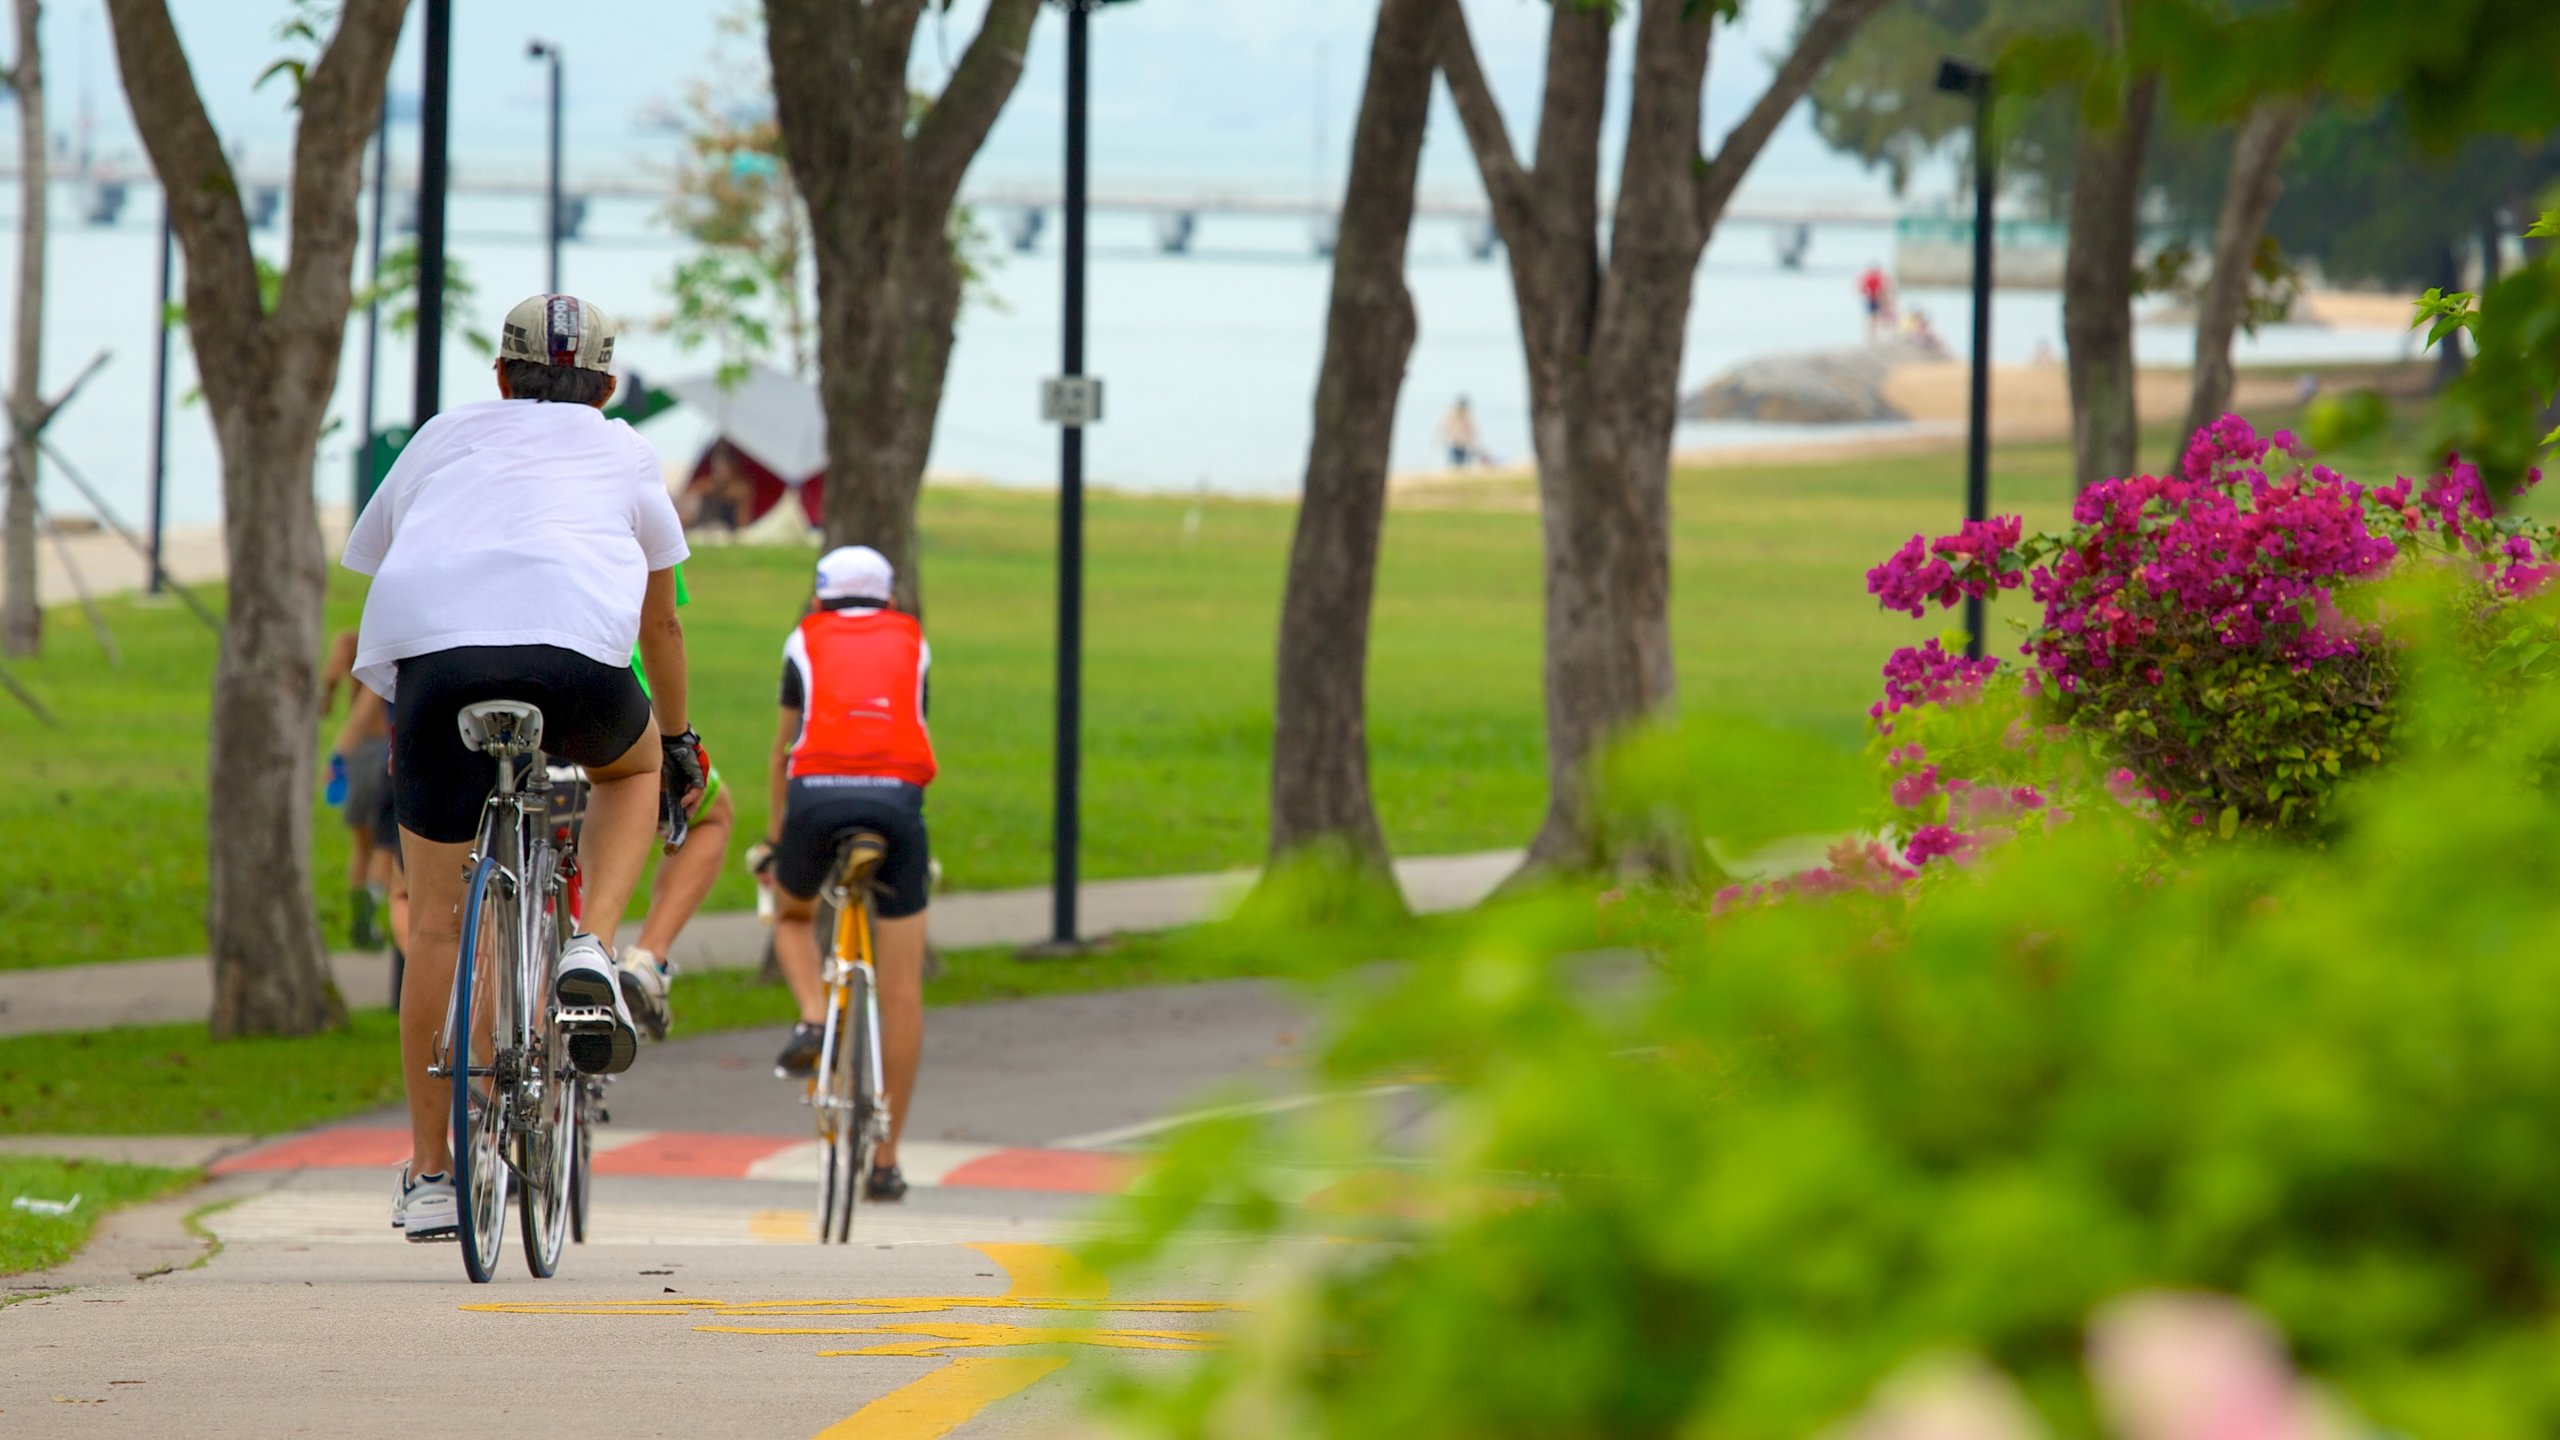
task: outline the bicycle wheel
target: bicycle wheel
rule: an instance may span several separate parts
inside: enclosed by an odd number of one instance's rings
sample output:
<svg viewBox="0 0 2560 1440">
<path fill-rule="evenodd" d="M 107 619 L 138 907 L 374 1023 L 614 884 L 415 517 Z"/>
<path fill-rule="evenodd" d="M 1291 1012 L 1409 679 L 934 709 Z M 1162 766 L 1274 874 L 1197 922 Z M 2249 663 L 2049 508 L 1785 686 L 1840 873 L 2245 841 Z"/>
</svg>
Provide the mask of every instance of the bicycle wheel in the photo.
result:
<svg viewBox="0 0 2560 1440">
<path fill-rule="evenodd" d="M 822 1243 L 843 1239 L 859 1180 L 857 1162 L 858 1136 L 853 1107 L 854 1079 L 851 1011 L 846 985 L 830 985 L 824 1046 L 812 1088 L 811 1103 L 816 1112 L 821 1146 L 821 1205 L 817 1213 L 819 1238 Z"/>
<path fill-rule="evenodd" d="M 882 1104 L 876 973 L 869 965 L 856 967 L 847 985 L 849 1015 L 846 1028 L 852 1051 L 851 1088 L 847 1112 L 852 1133 L 850 1175 L 838 1236 L 840 1241 L 850 1242 L 854 1215 L 877 1148 L 886 1133 L 886 1111 Z"/>
<path fill-rule="evenodd" d="M 492 1279 L 503 1243 L 508 1177 L 507 1155 L 509 1096 L 516 1062 L 509 1043 L 514 1035 L 515 948 L 520 942 L 513 897 L 488 845 L 468 884 L 455 977 L 447 1066 L 452 1079 L 452 1145 L 459 1228 L 466 1271 L 475 1284 Z"/>
<path fill-rule="evenodd" d="M 558 926 L 560 892 L 545 864 L 536 866 L 525 961 L 519 972 L 529 1001 L 527 1016 L 540 1018 L 529 1024 L 525 1074 L 533 1121 L 517 1135 L 521 1228 L 527 1266 L 535 1278 L 549 1278 L 555 1271 L 569 1229 L 582 1077 L 568 1059 L 568 1036 L 555 1021 L 556 1008 L 547 983 L 562 944 Z"/>
</svg>

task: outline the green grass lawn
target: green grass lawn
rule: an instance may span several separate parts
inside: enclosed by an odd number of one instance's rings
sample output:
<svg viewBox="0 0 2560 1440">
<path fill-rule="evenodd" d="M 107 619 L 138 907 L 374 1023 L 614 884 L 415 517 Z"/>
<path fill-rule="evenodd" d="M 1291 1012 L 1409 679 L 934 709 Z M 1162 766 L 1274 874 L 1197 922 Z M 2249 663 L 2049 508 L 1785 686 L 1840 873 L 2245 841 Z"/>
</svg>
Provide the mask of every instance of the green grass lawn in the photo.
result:
<svg viewBox="0 0 2560 1440">
<path fill-rule="evenodd" d="M 1294 510 L 1280 502 L 1098 495 L 1089 504 L 1084 867 L 1089 878 L 1203 871 L 1258 862 L 1265 841 L 1274 628 Z M 214 638 L 183 610 L 118 599 L 105 608 L 128 662 L 111 669 L 71 609 L 50 616 L 46 655 L 16 669 L 63 717 L 55 730 L 0 702 L 0 739 L 16 762 L 0 815 L 0 969 L 195 952 L 201 948 L 208 828 L 201 787 Z M 1927 629 L 1874 608 L 1862 575 L 1913 530 L 1951 527 L 1962 501 L 1961 451 L 1813 465 L 1683 472 L 1675 479 L 1674 620 L 1682 703 L 1856 736 L 1884 654 Z M 1371 652 L 1371 773 L 1389 842 L 1405 855 L 1495 848 L 1525 841 L 1543 805 L 1538 518 L 1496 485 L 1481 508 L 1395 508 L 1387 525 Z M 1055 499 L 1045 494 L 936 487 L 922 501 L 927 618 L 935 649 L 934 731 L 944 770 L 931 807 L 935 845 L 955 890 L 1035 884 L 1048 875 Z M 806 589 L 809 552 L 707 549 L 690 565 L 694 717 L 736 793 L 744 835 L 761 827 L 781 641 Z M 2002 447 L 1994 453 L 1994 502 L 2039 524 L 2061 519 L 2068 488 L 2067 450 L 2047 444 Z M 317 889 L 332 934 L 342 934 L 346 836 L 325 808 L 315 818 Z M 2411 444 L 2407 423 L 2339 462 L 2362 475 Z M 330 626 L 352 626 L 361 605 L 360 581 L 333 569 Z M 749 880 L 733 866 L 710 902 L 715 909 L 750 904 Z"/>
<path fill-rule="evenodd" d="M 100 1219 L 112 1210 L 172 1193 L 196 1181 L 196 1172 L 91 1161 L 32 1156 L 0 1155 L 0 1277 L 50 1268 L 69 1258 L 84 1245 Z M 59 1216 L 40 1215 L 17 1209 L 10 1202 L 21 1196 L 67 1201 L 76 1194 L 80 1203 L 71 1213 Z"/>
</svg>

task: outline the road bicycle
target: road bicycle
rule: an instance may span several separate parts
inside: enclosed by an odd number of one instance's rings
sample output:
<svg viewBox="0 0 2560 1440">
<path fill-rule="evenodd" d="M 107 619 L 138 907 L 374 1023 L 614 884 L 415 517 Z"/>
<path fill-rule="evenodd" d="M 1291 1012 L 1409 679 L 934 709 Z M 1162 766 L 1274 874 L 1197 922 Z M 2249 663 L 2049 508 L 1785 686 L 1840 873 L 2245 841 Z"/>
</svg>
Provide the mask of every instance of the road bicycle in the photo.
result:
<svg viewBox="0 0 2560 1440">
<path fill-rule="evenodd" d="M 890 1117 L 883 1077 L 871 906 L 871 881 L 886 854 L 887 840 L 877 832 L 857 829 L 839 847 L 821 897 L 835 912 L 829 943 L 821 954 L 820 976 L 827 1000 L 822 1049 L 805 1097 L 814 1114 L 821 1161 L 819 1242 L 850 1243 L 854 1212 L 875 1151 L 889 1137 Z"/>
<path fill-rule="evenodd" d="M 567 936 L 574 857 L 555 842 L 551 772 L 540 751 L 542 712 L 529 703 L 494 699 L 465 707 L 457 719 L 464 744 L 495 761 L 496 778 L 471 855 L 451 1005 L 429 1073 L 452 1080 L 452 1142 L 459 1236 L 467 1275 L 476 1284 L 492 1280 L 504 1245 L 505 1209 L 513 1191 L 527 1267 L 537 1279 L 553 1275 L 572 1220 L 573 1195 L 586 1087 L 568 1055 L 572 1035 L 610 1031 L 615 1017 L 609 1007 L 559 1007 L 551 983 Z"/>
<path fill-rule="evenodd" d="M 591 786 L 582 767 L 553 761 L 546 766 L 549 787 L 546 811 L 572 932 L 580 924 L 582 888 L 576 854 Z M 580 1073 L 577 1077 L 568 1178 L 568 1238 L 581 1245 L 588 1239 L 592 1186 L 594 1127 L 611 1121 L 604 1095 L 612 1077 Z M 671 786 L 662 786 L 660 826 L 667 853 L 673 854 L 685 841 L 689 818 Z"/>
<path fill-rule="evenodd" d="M 549 782 L 547 811 L 553 847 L 560 857 L 559 866 L 573 933 L 580 921 L 582 890 L 577 854 L 590 787 L 582 766 L 554 761 L 545 766 Z M 611 1120 L 605 1101 L 605 1089 L 612 1077 L 599 1075 L 578 1076 L 569 1179 L 569 1240 L 584 1245 L 589 1235 L 594 1126 Z"/>
</svg>

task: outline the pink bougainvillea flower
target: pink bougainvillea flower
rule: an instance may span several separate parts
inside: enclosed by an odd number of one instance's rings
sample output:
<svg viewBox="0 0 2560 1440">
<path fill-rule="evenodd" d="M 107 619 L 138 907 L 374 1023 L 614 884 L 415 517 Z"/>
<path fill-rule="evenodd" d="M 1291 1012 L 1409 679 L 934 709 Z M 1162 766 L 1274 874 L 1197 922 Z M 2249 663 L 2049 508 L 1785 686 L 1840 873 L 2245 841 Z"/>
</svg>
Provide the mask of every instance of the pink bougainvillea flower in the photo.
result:
<svg viewBox="0 0 2560 1440">
<path fill-rule="evenodd" d="M 1979 841 L 1945 824 L 1923 825 L 1914 831 L 1904 850 L 1904 860 L 1913 867 L 1923 867 L 1934 860 L 1944 858 L 1960 864 L 1970 859 L 1979 848 Z"/>
<path fill-rule="evenodd" d="M 2125 1440 L 2347 1440 L 2368 1433 L 2325 1394 L 2297 1378 L 2281 1337 L 2245 1305 L 2218 1296 L 2150 1291 L 2113 1302 L 2094 1315 L 2088 1329 L 2086 1365 L 2113 1434 Z"/>
</svg>

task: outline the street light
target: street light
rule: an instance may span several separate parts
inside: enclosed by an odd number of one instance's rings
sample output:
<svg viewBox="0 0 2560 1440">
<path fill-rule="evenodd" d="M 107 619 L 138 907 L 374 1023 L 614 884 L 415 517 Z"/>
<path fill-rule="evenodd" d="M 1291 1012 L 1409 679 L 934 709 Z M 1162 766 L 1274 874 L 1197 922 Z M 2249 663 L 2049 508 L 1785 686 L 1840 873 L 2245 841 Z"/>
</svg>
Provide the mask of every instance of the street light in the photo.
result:
<svg viewBox="0 0 2560 1440">
<path fill-rule="evenodd" d="M 1966 516 L 1974 522 L 1988 518 L 1988 450 L 1987 415 L 1989 402 L 1991 297 L 1993 277 L 1993 212 L 1996 154 L 1989 138 L 1993 81 L 1990 70 L 1953 58 L 1944 58 L 1939 67 L 1935 88 L 1945 93 L 1971 96 L 1975 103 L 1973 154 L 1975 193 L 1972 278 L 1973 313 Z M 1968 658 L 1981 659 L 1985 640 L 1984 602 L 1979 596 L 1968 596 L 1964 605 Z"/>
<path fill-rule="evenodd" d="M 1078 941 L 1083 498 L 1083 424 L 1098 417 L 1098 385 L 1091 407 L 1074 404 L 1067 393 L 1084 387 L 1086 247 L 1087 25 L 1098 0 L 1062 0 L 1067 28 L 1063 198 L 1062 372 L 1044 408 L 1061 427 L 1058 634 L 1053 805 L 1052 947 L 1071 948 Z"/>
<path fill-rule="evenodd" d="M 546 194 L 546 223 L 548 254 L 546 293 L 559 294 L 561 290 L 563 111 L 562 52 L 556 43 L 534 38 L 527 43 L 527 57 L 548 60 L 549 143 Z"/>
<path fill-rule="evenodd" d="M 361 513 L 381 477 L 376 473 L 377 385 L 381 307 L 380 286 L 385 222 L 387 213 L 388 145 L 392 101 L 387 88 L 377 126 L 371 201 L 371 222 L 368 240 L 369 260 L 364 348 L 364 384 L 353 513 Z"/>
<path fill-rule="evenodd" d="M 412 429 L 421 428 L 439 411 L 446 252 L 446 197 L 448 162 L 452 0 L 425 0 L 423 20 L 420 173 L 418 231 L 418 297 Z"/>
</svg>

